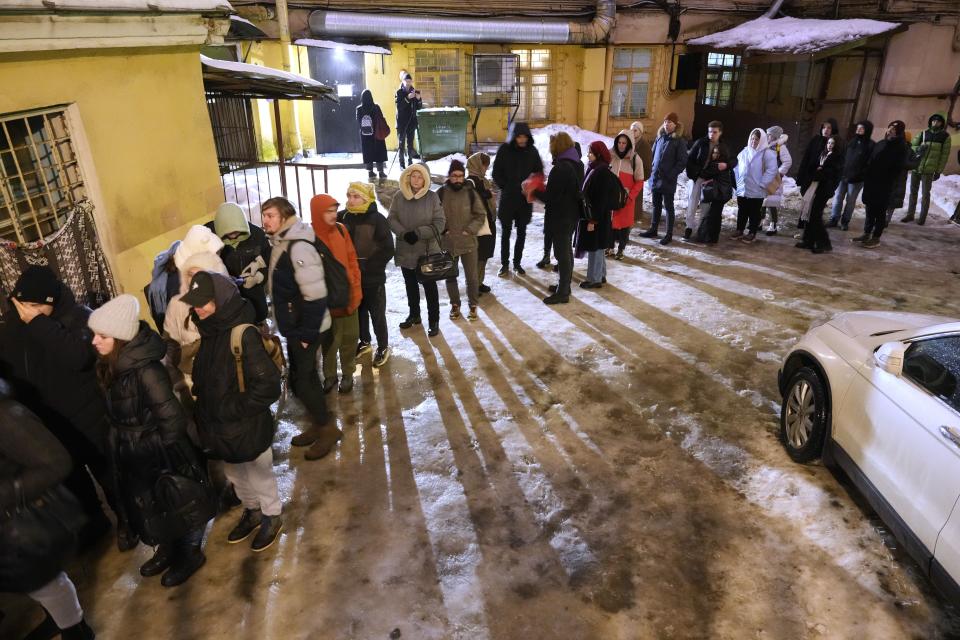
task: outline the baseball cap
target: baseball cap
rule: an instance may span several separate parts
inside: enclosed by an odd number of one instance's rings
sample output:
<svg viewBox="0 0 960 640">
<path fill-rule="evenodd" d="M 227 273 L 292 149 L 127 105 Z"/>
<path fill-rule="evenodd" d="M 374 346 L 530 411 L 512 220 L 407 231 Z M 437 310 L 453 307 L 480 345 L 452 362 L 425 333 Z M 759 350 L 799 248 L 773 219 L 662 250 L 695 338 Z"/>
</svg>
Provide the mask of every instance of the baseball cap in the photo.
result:
<svg viewBox="0 0 960 640">
<path fill-rule="evenodd" d="M 215 291 L 213 279 L 210 273 L 205 271 L 199 271 L 192 278 L 189 289 L 180 299 L 180 301 L 192 307 L 201 307 L 215 299 Z"/>
</svg>

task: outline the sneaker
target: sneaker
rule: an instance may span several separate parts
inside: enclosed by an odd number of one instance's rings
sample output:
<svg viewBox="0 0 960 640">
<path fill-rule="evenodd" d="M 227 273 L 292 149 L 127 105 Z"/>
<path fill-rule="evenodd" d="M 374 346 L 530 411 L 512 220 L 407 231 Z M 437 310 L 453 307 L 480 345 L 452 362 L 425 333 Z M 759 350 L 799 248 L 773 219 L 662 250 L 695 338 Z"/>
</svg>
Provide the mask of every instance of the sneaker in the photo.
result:
<svg viewBox="0 0 960 640">
<path fill-rule="evenodd" d="M 608 248 L 604 250 L 604 257 L 610 258 L 609 257 L 614 257 L 614 250 L 609 248 Z"/>
<path fill-rule="evenodd" d="M 614 259 L 618 261 L 622 261 L 624 258 L 624 253 L 619 251 L 615 254 Z"/>
<path fill-rule="evenodd" d="M 451 305 L 451 308 L 449 316 L 452 321 L 461 317 L 460 305 Z"/>
<path fill-rule="evenodd" d="M 331 392 L 333 388 L 337 386 L 338 380 L 336 376 L 330 378 L 324 379 L 322 387 L 323 393 L 327 394 Z"/>
<path fill-rule="evenodd" d="M 509 266 L 505 264 L 503 264 L 498 271 L 498 276 L 504 276 L 509 275 Z"/>
<path fill-rule="evenodd" d="M 752 233 L 748 233 L 740 237 L 740 241 L 749 244 L 754 242 L 756 238 L 756 234 Z"/>
<path fill-rule="evenodd" d="M 247 509 L 245 508 L 238 523 L 229 533 L 227 539 L 228 543 L 233 544 L 239 543 L 247 538 L 261 525 L 262 519 L 262 512 L 258 509 Z"/>
<path fill-rule="evenodd" d="M 863 235 L 852 238 L 849 240 L 853 243 L 861 243 L 871 238 L 868 234 L 863 234 Z"/>
<path fill-rule="evenodd" d="M 354 381 L 352 376 L 344 376 L 340 383 L 338 387 L 338 393 L 342 394 L 346 394 L 351 392 L 354 386 Z"/>
<path fill-rule="evenodd" d="M 562 304 L 569 303 L 569 295 L 562 295 L 558 293 L 554 293 L 551 295 L 543 298 L 543 302 L 548 305 Z"/>
<path fill-rule="evenodd" d="M 382 367 L 386 363 L 390 356 L 391 352 L 390 347 L 386 346 L 387 347 L 379 347 L 376 351 L 372 363 L 374 367 Z"/>
<path fill-rule="evenodd" d="M 369 342 L 359 341 L 357 348 L 357 355 L 358 357 L 372 350 L 371 344 Z"/>
<path fill-rule="evenodd" d="M 880 243 L 879 239 L 871 237 L 870 239 L 864 240 L 861 246 L 864 248 L 872 249 L 878 247 Z"/>
<path fill-rule="evenodd" d="M 689 240 L 692 236 L 693 232 L 693 229 L 689 227 L 686 227 L 684 231 L 683 239 L 685 240 Z"/>
<path fill-rule="evenodd" d="M 419 317 L 408 316 L 405 320 L 398 324 L 400 329 L 407 329 L 413 326 L 422 324 L 421 318 Z"/>
<path fill-rule="evenodd" d="M 478 290 L 480 294 L 488 293 L 492 290 L 491 289 L 490 287 L 484 284 L 480 284 L 478 288 Z"/>
<path fill-rule="evenodd" d="M 741 238 L 744 234 L 743 231 L 738 229 L 732 234 L 730 235 L 731 239 L 737 239 Z"/>
<path fill-rule="evenodd" d="M 438 323 L 430 325 L 427 333 L 428 337 L 434 337 L 438 335 L 440 331 Z"/>
<path fill-rule="evenodd" d="M 265 550 L 271 546 L 278 538 L 283 528 L 283 521 L 281 515 L 271 516 L 264 515 L 262 519 L 262 524 L 260 528 L 251 544 L 251 549 L 255 552 L 260 552 Z"/>
<path fill-rule="evenodd" d="M 514 266 L 514 270 L 517 274 L 522 276 L 526 274 L 526 272 L 520 264 L 521 263 L 515 263 Z"/>
<path fill-rule="evenodd" d="M 313 445 L 306 451 L 304 456 L 306 460 L 317 460 L 327 456 L 335 446 L 342 438 L 343 434 L 341 430 L 334 426 L 330 426 L 322 429 Z"/>
<path fill-rule="evenodd" d="M 598 289 L 602 287 L 602 282 L 593 282 L 584 280 L 580 283 L 579 287 L 586 289 Z"/>
<path fill-rule="evenodd" d="M 667 233 L 659 242 L 659 244 L 663 246 L 669 245 L 672 241 L 672 235 L 668 234 Z"/>
<path fill-rule="evenodd" d="M 657 231 L 652 229 L 649 230 L 640 234 L 639 233 L 640 237 L 645 238 L 657 238 L 658 236 Z"/>
<path fill-rule="evenodd" d="M 473 321 L 478 320 L 477 307 L 475 306 L 470 306 L 468 315 L 465 318 L 469 321 Z"/>
</svg>

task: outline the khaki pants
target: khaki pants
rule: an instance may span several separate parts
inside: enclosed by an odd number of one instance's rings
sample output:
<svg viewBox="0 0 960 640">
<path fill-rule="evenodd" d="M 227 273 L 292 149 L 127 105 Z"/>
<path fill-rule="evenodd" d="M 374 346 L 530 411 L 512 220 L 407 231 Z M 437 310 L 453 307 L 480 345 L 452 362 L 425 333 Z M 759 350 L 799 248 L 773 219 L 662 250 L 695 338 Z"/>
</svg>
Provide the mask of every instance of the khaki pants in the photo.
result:
<svg viewBox="0 0 960 640">
<path fill-rule="evenodd" d="M 353 377 L 356 361 L 356 352 L 359 339 L 359 317 L 356 311 L 350 315 L 343 317 L 333 317 L 331 329 L 326 335 L 322 345 L 322 369 L 324 381 L 337 378 L 337 356 L 339 353 L 342 377 Z"/>
<path fill-rule="evenodd" d="M 466 279 L 468 303 L 472 307 L 477 306 L 478 302 L 479 292 L 478 263 L 476 250 L 471 252 L 454 257 L 455 263 L 460 263 Z M 458 278 L 447 278 L 446 285 L 449 299 L 452 305 L 461 306 L 461 301 Z"/>
</svg>

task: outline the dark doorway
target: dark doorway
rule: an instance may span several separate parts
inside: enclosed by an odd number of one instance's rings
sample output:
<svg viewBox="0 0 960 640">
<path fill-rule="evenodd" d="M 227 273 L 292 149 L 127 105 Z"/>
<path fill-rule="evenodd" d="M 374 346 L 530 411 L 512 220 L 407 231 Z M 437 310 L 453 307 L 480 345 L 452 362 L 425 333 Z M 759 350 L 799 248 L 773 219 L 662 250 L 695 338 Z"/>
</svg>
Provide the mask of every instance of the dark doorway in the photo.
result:
<svg viewBox="0 0 960 640">
<path fill-rule="evenodd" d="M 364 64 L 363 53 L 312 47 L 308 51 L 311 78 L 337 89 L 339 103 L 318 100 L 313 102 L 316 140 L 317 153 L 344 153 L 360 151 L 360 143 L 355 111 L 360 101 L 360 94 L 365 87 Z"/>
</svg>

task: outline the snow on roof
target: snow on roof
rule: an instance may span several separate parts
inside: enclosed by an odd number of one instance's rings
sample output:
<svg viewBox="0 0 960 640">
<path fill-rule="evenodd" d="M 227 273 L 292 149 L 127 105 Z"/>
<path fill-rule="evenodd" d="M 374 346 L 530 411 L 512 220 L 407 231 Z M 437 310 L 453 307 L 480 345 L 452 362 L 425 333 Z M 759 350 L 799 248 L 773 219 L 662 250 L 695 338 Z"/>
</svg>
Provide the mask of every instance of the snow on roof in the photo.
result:
<svg viewBox="0 0 960 640">
<path fill-rule="evenodd" d="M 306 38 L 295 40 L 293 44 L 301 46 L 334 49 L 340 49 L 345 51 L 377 54 L 392 55 L 391 49 L 380 46 L 343 43 L 329 40 Z"/>
<path fill-rule="evenodd" d="M 250 76 L 296 83 L 315 88 L 328 88 L 322 83 L 307 77 L 267 67 L 246 63 L 226 61 L 210 58 L 201 54 L 201 61 L 205 66 L 246 76 Z"/>
<path fill-rule="evenodd" d="M 687 46 L 702 46 L 722 50 L 742 50 L 747 53 L 762 54 L 810 54 L 861 39 L 882 34 L 899 28 L 900 24 L 866 19 L 842 19 L 838 20 L 806 19 L 787 17 L 773 19 L 761 17 L 744 23 L 728 30 L 686 41 Z"/>
<path fill-rule="evenodd" d="M 131 12 L 154 13 L 174 12 L 201 13 L 215 12 L 222 13 L 233 13 L 233 8 L 227 0 L 0 0 L 0 11 L 36 12 L 47 13 L 51 11 L 86 12 Z"/>
</svg>

